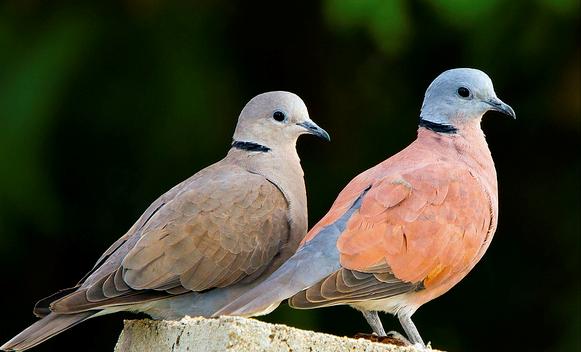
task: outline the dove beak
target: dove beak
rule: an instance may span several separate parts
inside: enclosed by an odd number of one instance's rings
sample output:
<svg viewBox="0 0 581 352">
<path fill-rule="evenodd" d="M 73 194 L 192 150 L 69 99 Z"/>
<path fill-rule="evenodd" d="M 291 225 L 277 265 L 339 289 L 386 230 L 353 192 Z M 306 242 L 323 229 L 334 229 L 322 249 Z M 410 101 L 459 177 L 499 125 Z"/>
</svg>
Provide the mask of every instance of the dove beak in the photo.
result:
<svg viewBox="0 0 581 352">
<path fill-rule="evenodd" d="M 330 141 L 330 137 L 328 133 L 327 132 L 312 121 L 306 121 L 304 122 L 296 124 L 306 129 L 307 133 L 311 134 L 325 140 Z"/>
<path fill-rule="evenodd" d="M 485 103 L 491 106 L 491 110 L 493 110 L 499 112 L 503 114 L 511 117 L 516 120 L 516 115 L 513 109 L 507 104 L 503 102 L 499 99 L 495 97 L 485 101 Z"/>
</svg>

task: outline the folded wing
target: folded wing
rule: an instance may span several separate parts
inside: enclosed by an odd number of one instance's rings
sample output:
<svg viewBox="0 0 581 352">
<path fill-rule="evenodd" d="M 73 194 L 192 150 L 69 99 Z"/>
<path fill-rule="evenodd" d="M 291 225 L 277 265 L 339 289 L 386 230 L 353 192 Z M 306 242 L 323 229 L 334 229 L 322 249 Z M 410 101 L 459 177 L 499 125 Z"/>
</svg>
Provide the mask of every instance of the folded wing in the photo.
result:
<svg viewBox="0 0 581 352">
<path fill-rule="evenodd" d="M 341 268 L 315 285 L 293 296 L 289 301 L 290 305 L 297 308 L 310 308 L 363 301 L 384 299 L 408 292 L 421 290 L 428 286 L 444 283 L 454 274 L 468 269 L 477 259 L 486 242 L 491 224 L 491 214 L 490 201 L 476 178 L 466 169 L 444 164 L 429 164 L 399 172 L 391 172 L 375 180 L 366 194 L 358 211 L 353 213 L 337 242 L 340 258 Z M 359 180 L 346 187 L 321 223 L 332 222 L 334 212 L 343 207 L 343 199 L 347 200 L 351 187 L 358 191 L 363 180 L 370 179 L 362 175 Z M 315 227 L 309 235 L 310 240 L 318 234 Z"/>
<path fill-rule="evenodd" d="M 254 278 L 263 272 L 289 236 L 288 205 L 284 195 L 264 177 L 241 170 L 234 172 L 229 168 L 215 170 L 187 185 L 172 198 L 161 204 L 148 220 L 113 251 L 75 291 L 51 303 L 50 310 L 59 313 L 71 313 L 117 305 L 134 304 L 192 291 L 202 291 L 218 287 L 223 287 Z"/>
</svg>

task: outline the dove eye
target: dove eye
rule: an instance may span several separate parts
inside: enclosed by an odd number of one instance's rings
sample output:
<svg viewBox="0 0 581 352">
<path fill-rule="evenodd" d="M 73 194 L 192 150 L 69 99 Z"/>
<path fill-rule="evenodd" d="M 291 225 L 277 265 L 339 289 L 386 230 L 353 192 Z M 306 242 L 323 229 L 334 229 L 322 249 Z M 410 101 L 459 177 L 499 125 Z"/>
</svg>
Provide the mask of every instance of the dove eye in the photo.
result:
<svg viewBox="0 0 581 352">
<path fill-rule="evenodd" d="M 279 121 L 277 122 L 282 122 L 286 120 L 286 115 L 283 111 L 277 110 L 275 111 L 274 111 L 272 116 L 274 120 Z"/>
<path fill-rule="evenodd" d="M 471 94 L 469 89 L 465 87 L 459 87 L 457 91 L 458 95 L 463 98 L 467 98 L 470 97 Z"/>
</svg>

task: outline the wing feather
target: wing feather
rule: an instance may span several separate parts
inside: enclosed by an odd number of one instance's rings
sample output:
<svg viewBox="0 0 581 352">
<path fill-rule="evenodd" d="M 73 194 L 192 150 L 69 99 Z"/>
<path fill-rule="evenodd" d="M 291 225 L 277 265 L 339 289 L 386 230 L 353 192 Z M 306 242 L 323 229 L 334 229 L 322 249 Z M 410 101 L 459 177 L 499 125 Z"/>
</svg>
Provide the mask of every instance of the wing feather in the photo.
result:
<svg viewBox="0 0 581 352">
<path fill-rule="evenodd" d="M 100 272 L 100 267 L 94 269 L 89 284 L 85 284 L 75 291 L 51 303 L 50 310 L 60 313 L 69 313 L 115 305 L 137 303 L 192 291 L 203 291 L 211 288 L 228 286 L 264 270 L 289 237 L 288 210 L 287 200 L 277 187 L 261 176 L 241 170 L 234 172 L 219 169 L 208 177 L 199 179 L 185 189 L 176 192 L 174 199 L 164 199 L 163 205 L 150 212 L 146 222 L 142 220 L 131 229 L 140 228 L 137 241 L 128 236 L 115 245 L 117 249 L 133 240 L 134 245 L 116 266 L 106 262 L 117 255 L 113 248 L 100 259 L 102 266 L 108 266 L 113 269 L 106 273 Z"/>
<path fill-rule="evenodd" d="M 311 308 L 341 304 L 351 304 L 370 299 L 383 299 L 409 292 L 420 290 L 429 285 L 444 282 L 455 273 L 464 270 L 473 263 L 485 241 L 491 220 L 490 201 L 481 186 L 469 171 L 454 164 L 434 163 L 412 166 L 408 169 L 381 175 L 377 168 L 371 169 L 354 179 L 340 194 L 329 213 L 312 229 L 307 238 L 312 240 L 326 224 L 334 222 L 339 213 L 362 188 L 372 186 L 363 198 L 360 209 L 353 213 L 337 242 L 340 255 L 341 268 L 315 285 L 298 293 L 289 299 L 289 305 L 298 308 Z"/>
</svg>

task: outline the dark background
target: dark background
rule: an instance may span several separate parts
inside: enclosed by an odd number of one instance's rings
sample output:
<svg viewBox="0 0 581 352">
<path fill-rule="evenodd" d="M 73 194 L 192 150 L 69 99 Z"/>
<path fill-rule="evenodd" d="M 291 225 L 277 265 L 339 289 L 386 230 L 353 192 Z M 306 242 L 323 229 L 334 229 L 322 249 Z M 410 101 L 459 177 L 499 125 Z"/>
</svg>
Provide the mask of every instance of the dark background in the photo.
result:
<svg viewBox="0 0 581 352">
<path fill-rule="evenodd" d="M 333 136 L 330 145 L 306 136 L 298 144 L 306 177 L 311 225 L 321 217 L 350 178 L 405 147 L 415 136 L 419 110 L 426 87 L 443 69 L 475 66 L 492 76 L 498 96 L 517 110 L 516 122 L 491 112 L 482 123 L 498 169 L 501 220 L 491 248 L 470 275 L 447 294 L 421 308 L 413 317 L 424 338 L 438 348 L 455 351 L 525 350 L 550 351 L 580 351 L 580 185 L 579 180 L 580 96 L 579 1 L 571 0 L 504 1 L 439 0 L 409 1 L 358 0 L 292 1 L 194 1 L 183 3 L 138 0 L 85 2 L 12 0 L 0 3 L 0 253 L 1 301 L 0 338 L 3 342 L 35 320 L 31 312 L 35 300 L 76 283 L 112 241 L 120 237 L 159 194 L 226 154 L 239 111 L 252 96 L 270 90 L 290 90 L 302 96 L 313 118 Z M 341 335 L 370 331 L 360 314 L 347 306 L 299 312 L 283 307 L 264 319 Z M 111 351 L 127 313 L 91 320 L 43 344 L 36 351 L 76 350 Z M 402 331 L 396 319 L 383 315 L 385 329 Z"/>
</svg>

